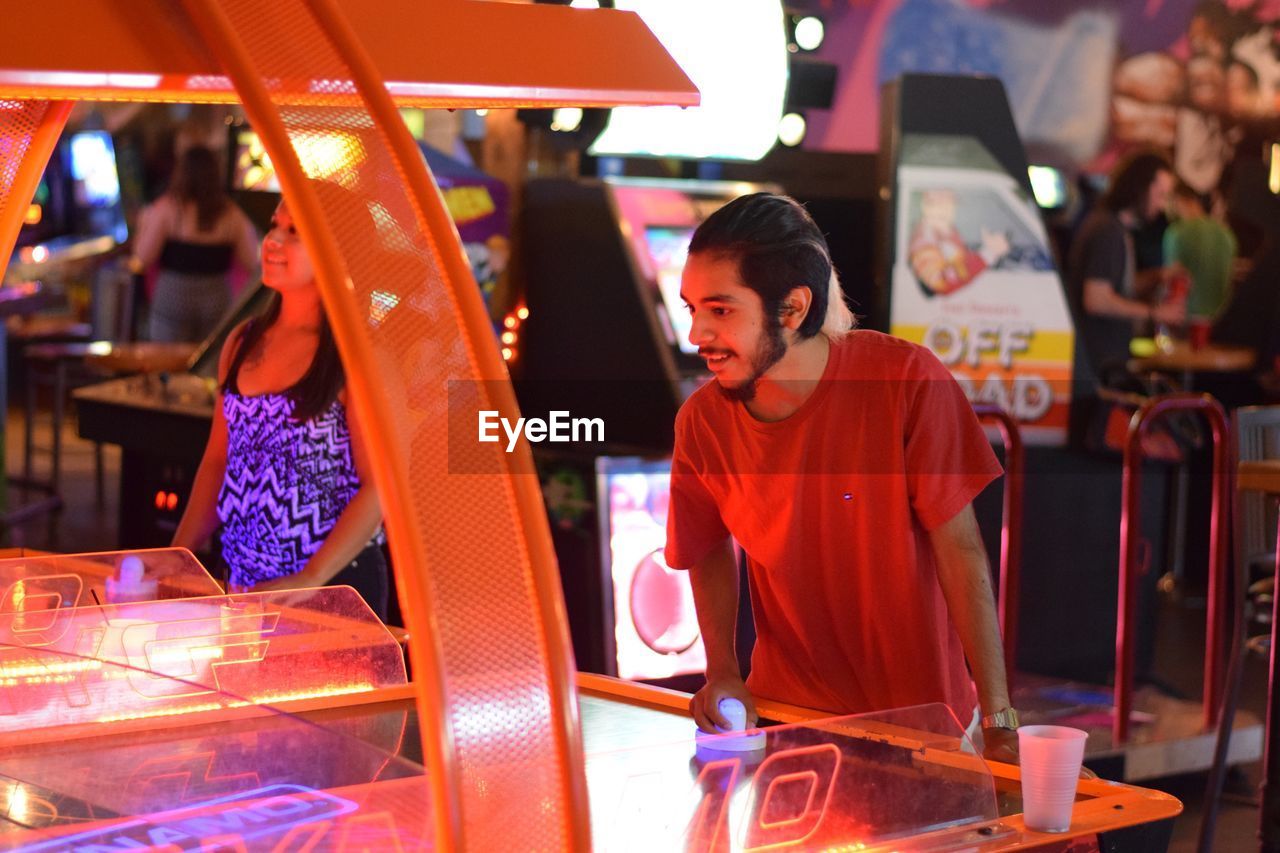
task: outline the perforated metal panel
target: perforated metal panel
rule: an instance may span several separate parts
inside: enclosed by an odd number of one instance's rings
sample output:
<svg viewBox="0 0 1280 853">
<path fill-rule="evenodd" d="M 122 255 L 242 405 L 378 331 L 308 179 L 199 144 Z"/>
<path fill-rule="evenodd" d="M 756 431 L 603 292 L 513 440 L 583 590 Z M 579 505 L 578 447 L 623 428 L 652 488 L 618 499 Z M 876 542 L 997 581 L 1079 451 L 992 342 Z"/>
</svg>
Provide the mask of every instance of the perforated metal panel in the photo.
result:
<svg viewBox="0 0 1280 853">
<path fill-rule="evenodd" d="M 9 191 L 26 154 L 32 137 L 48 110 L 49 103 L 44 101 L 13 101 L 0 104 L 0 172 L 0 205 L 10 203 Z"/>
<path fill-rule="evenodd" d="M 323 104 L 350 101 L 357 79 L 367 84 L 370 65 L 352 67 L 344 58 L 352 45 L 337 33 L 333 7 L 320 2 L 321 18 L 305 2 L 189 1 L 189 7 L 223 61 L 282 176 L 285 192 L 311 254 L 373 455 L 396 565 L 406 583 L 408 626 L 417 640 L 434 640 L 433 660 L 415 659 L 415 677 L 428 680 L 423 695 L 441 700 L 443 731 L 424 732 L 431 773 L 452 783 L 436 809 L 456 809 L 466 849 L 485 850 L 517 846 L 523 850 L 571 850 L 585 837 L 585 804 L 572 802 L 574 790 L 582 790 L 577 727 L 562 701 L 571 667 L 566 657 L 556 603 L 545 600 L 555 570 L 548 548 L 532 557 L 527 540 L 531 526 L 547 523 L 528 511 L 538 504 L 517 492 L 537 482 L 518 483 L 508 474 L 510 462 L 499 445 L 449 441 L 450 405 L 474 408 L 504 408 L 481 379 L 507 379 L 485 324 L 477 288 L 467 272 L 455 231 L 439 228 L 446 220 L 440 194 L 424 179 L 425 163 L 402 159 L 404 127 L 380 127 L 388 112 Z M 417 33 L 426 51 L 434 34 Z"/>
<path fill-rule="evenodd" d="M 71 105 L 62 102 L 0 100 L 0 258 L 8 260 L 33 193 L 68 115 Z"/>
</svg>

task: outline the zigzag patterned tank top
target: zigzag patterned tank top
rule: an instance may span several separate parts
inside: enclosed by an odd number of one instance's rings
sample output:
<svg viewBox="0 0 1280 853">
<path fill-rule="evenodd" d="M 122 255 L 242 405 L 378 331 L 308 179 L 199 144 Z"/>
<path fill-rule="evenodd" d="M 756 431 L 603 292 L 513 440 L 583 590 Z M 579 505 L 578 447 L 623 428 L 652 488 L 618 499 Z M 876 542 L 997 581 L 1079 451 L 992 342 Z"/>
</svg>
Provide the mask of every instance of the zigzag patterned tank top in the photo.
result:
<svg viewBox="0 0 1280 853">
<path fill-rule="evenodd" d="M 305 423 L 292 419 L 293 401 L 282 392 L 248 396 L 224 390 L 223 407 L 228 433 L 226 474 L 218 497 L 218 515 L 223 525 L 222 548 L 232 584 L 245 587 L 300 571 L 323 543 L 342 511 L 361 488 L 351 451 L 351 439 L 344 405 L 336 399 L 329 408 Z"/>
</svg>

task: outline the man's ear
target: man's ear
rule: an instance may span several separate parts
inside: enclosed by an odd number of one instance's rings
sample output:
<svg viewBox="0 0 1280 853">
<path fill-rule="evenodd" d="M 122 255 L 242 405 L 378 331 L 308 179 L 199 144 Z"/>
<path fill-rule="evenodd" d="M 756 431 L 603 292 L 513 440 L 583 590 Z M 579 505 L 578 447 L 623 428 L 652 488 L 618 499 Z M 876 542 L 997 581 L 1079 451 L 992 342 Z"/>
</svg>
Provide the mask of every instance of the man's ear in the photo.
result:
<svg viewBox="0 0 1280 853">
<path fill-rule="evenodd" d="M 796 331 L 804 321 L 812 305 L 813 295 L 811 289 L 807 286 L 800 285 L 792 288 L 783 299 L 780 310 L 780 322 L 783 328 Z"/>
</svg>

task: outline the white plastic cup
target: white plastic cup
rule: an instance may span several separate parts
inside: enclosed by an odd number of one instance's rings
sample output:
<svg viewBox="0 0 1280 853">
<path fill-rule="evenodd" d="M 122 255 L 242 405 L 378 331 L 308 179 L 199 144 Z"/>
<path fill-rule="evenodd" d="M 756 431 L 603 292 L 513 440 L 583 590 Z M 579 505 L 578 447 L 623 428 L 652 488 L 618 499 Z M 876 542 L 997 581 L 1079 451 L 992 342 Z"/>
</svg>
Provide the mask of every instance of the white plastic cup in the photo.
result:
<svg viewBox="0 0 1280 853">
<path fill-rule="evenodd" d="M 1018 728 L 1024 823 L 1028 829 L 1044 832 L 1065 832 L 1069 830 L 1076 789 L 1081 769 L 1087 732 L 1074 728 L 1048 725 L 1033 725 Z"/>
</svg>

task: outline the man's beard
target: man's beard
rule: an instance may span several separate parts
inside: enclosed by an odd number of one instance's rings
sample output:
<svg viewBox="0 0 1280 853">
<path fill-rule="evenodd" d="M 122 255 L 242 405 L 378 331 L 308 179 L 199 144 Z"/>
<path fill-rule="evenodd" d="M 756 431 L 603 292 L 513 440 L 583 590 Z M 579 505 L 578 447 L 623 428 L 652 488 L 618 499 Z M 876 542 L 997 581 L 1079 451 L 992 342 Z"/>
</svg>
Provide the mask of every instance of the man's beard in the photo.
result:
<svg viewBox="0 0 1280 853">
<path fill-rule="evenodd" d="M 775 321 L 768 324 L 765 336 L 750 359 L 751 375 L 741 383 L 733 387 L 728 387 L 721 383 L 717 383 L 722 393 L 731 400 L 743 403 L 749 402 L 755 398 L 759 379 L 787 353 L 787 347 L 781 323 Z"/>
</svg>

